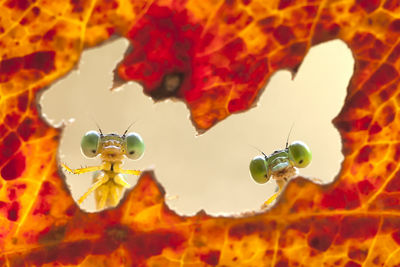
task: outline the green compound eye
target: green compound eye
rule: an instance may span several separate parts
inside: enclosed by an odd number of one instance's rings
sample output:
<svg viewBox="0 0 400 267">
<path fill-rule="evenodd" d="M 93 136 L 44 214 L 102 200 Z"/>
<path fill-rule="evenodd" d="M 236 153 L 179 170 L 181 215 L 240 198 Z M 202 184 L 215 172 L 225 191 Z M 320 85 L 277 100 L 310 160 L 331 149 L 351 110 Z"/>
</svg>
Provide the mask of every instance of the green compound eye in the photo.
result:
<svg viewBox="0 0 400 267">
<path fill-rule="evenodd" d="M 126 152 L 126 156 L 131 159 L 135 159 L 134 160 L 138 159 L 143 155 L 144 151 L 145 148 L 144 143 L 140 135 L 136 133 L 129 133 L 126 137 L 126 145 L 127 147 Z"/>
<path fill-rule="evenodd" d="M 97 156 L 99 151 L 98 152 L 99 145 L 100 135 L 98 132 L 94 131 L 88 131 L 83 137 L 81 143 L 81 150 L 83 154 L 87 157 L 91 158 Z"/>
<path fill-rule="evenodd" d="M 308 146 L 304 143 L 300 141 L 294 141 L 288 148 L 289 160 L 293 163 L 295 167 L 302 168 L 304 168 L 309 165 L 312 159 L 312 155 L 311 151 Z"/>
<path fill-rule="evenodd" d="M 270 176 L 269 177 L 267 163 L 264 156 L 257 156 L 251 160 L 249 168 L 250 168 L 250 172 L 253 179 L 258 183 L 265 183 L 269 180 Z"/>
</svg>

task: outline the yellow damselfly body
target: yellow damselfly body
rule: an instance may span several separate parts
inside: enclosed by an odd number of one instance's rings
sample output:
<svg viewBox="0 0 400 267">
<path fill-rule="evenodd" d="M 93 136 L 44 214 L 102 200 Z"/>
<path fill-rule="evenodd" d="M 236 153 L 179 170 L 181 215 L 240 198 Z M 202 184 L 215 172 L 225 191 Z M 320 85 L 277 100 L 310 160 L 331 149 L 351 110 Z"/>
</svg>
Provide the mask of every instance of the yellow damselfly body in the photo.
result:
<svg viewBox="0 0 400 267">
<path fill-rule="evenodd" d="M 125 157 L 135 160 L 140 159 L 144 152 L 144 144 L 140 135 L 133 132 L 127 134 L 127 129 L 123 135 L 113 134 L 104 134 L 100 131 L 88 131 L 83 137 L 81 143 L 81 150 L 84 155 L 89 158 L 96 158 L 99 154 L 102 161 L 101 165 L 76 169 L 72 169 L 64 164 L 61 165 L 68 171 L 74 174 L 80 174 L 90 172 L 94 172 L 92 185 L 86 193 L 79 198 L 78 203 L 81 204 L 93 191 L 95 195 L 96 208 L 99 210 L 117 205 L 121 199 L 124 188 L 129 188 L 130 184 L 126 180 L 126 175 L 140 175 L 140 170 L 126 170 L 121 168 Z"/>
</svg>

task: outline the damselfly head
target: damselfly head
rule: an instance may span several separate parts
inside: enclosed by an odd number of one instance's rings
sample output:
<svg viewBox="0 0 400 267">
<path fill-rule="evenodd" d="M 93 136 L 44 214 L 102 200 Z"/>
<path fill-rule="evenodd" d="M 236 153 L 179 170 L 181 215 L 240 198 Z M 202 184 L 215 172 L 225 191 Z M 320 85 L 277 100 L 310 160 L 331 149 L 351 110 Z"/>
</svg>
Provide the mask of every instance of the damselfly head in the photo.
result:
<svg viewBox="0 0 400 267">
<path fill-rule="evenodd" d="M 90 131 L 83 136 L 81 143 L 81 149 L 83 154 L 87 157 L 92 158 L 100 155 L 103 161 L 115 162 L 119 162 L 123 160 L 124 155 L 131 159 L 139 159 L 143 155 L 144 151 L 144 143 L 140 135 L 132 132 L 127 134 L 125 133 L 121 136 L 117 134 L 103 134 L 102 132 Z"/>
</svg>

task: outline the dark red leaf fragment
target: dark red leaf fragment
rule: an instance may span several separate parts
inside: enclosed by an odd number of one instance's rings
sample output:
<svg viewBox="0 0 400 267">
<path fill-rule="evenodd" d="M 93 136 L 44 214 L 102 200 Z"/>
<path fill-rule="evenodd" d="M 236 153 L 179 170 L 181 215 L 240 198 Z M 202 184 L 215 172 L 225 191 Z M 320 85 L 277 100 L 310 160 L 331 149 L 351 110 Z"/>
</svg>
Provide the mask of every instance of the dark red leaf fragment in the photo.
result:
<svg viewBox="0 0 400 267">
<path fill-rule="evenodd" d="M 264 232 L 267 228 L 267 227 L 263 222 L 259 221 L 260 222 L 256 222 L 252 223 L 250 222 L 242 224 L 238 224 L 231 227 L 229 231 L 229 236 L 232 238 L 240 239 L 244 237 L 244 236 L 248 236 L 254 233 L 259 232 Z"/>
<path fill-rule="evenodd" d="M 353 261 L 348 261 L 345 266 L 346 267 L 361 267 L 361 265 Z"/>
<path fill-rule="evenodd" d="M 295 36 L 293 32 L 290 27 L 282 25 L 280 26 L 279 26 L 274 30 L 273 34 L 276 39 L 280 44 L 284 45 L 290 42 Z"/>
<path fill-rule="evenodd" d="M 363 181 L 358 182 L 357 187 L 358 185 L 358 189 L 362 195 L 367 195 L 374 191 L 375 187 L 367 180 L 363 180 Z"/>
<path fill-rule="evenodd" d="M 364 250 L 356 248 L 350 248 L 349 252 L 348 253 L 349 258 L 350 258 L 357 261 L 361 261 L 361 262 L 365 260 L 368 255 L 368 249 Z"/>
<path fill-rule="evenodd" d="M 0 163 L 3 163 L 11 157 L 16 152 L 17 152 L 21 145 L 21 142 L 15 132 L 11 132 L 5 137 L 0 145 Z"/>
<path fill-rule="evenodd" d="M 358 163 L 362 163 L 367 162 L 369 161 L 369 157 L 372 151 L 372 150 L 371 146 L 367 145 L 363 147 L 362 147 L 359 152 L 356 158 L 356 162 Z"/>
<path fill-rule="evenodd" d="M 29 118 L 25 118 L 20 124 L 17 130 L 17 132 L 21 138 L 25 141 L 27 141 L 29 138 L 35 131 L 34 121 L 30 118 L 28 117 Z"/>
<path fill-rule="evenodd" d="M 283 8 L 289 7 L 289 6 L 294 4 L 294 0 L 280 0 L 278 5 L 278 9 L 285 9 Z"/>
<path fill-rule="evenodd" d="M 397 171 L 394 175 L 390 182 L 389 182 L 385 188 L 385 191 L 388 192 L 400 192 L 400 171 Z"/>
<path fill-rule="evenodd" d="M 325 251 L 331 246 L 334 237 L 332 235 L 322 232 L 318 233 L 320 234 L 313 233 L 309 235 L 308 239 L 308 243 L 310 247 L 319 251 Z"/>
<path fill-rule="evenodd" d="M 370 13 L 374 11 L 378 8 L 380 4 L 380 0 L 356 0 L 356 3 L 368 13 Z"/>
<path fill-rule="evenodd" d="M 329 209 L 354 209 L 360 206 L 360 201 L 359 197 L 357 193 L 358 192 L 353 189 L 349 189 L 335 188 L 327 192 L 323 195 L 321 202 L 321 205 Z"/>
<path fill-rule="evenodd" d="M 31 2 L 30 0 L 8 0 L 6 3 L 6 5 L 10 8 L 16 8 L 21 10 L 25 10 L 30 6 Z"/>
<path fill-rule="evenodd" d="M 346 240 L 355 238 L 362 240 L 368 239 L 373 237 L 377 234 L 379 223 L 379 218 L 377 218 L 366 216 L 350 216 L 344 218 L 341 223 L 341 226 L 339 234 L 340 240 Z"/>
<path fill-rule="evenodd" d="M 214 266 L 218 265 L 219 261 L 220 253 L 221 252 L 217 250 L 213 250 L 205 254 L 200 255 L 200 260 L 209 265 Z"/>
<path fill-rule="evenodd" d="M 392 65 L 386 64 L 382 64 L 372 75 L 362 87 L 362 89 L 365 93 L 370 94 L 387 84 L 393 80 L 399 75 L 397 71 Z"/>
<path fill-rule="evenodd" d="M 39 52 L 33 53 L 28 55 L 24 57 L 24 63 L 25 61 L 24 67 L 27 69 L 34 69 L 42 71 L 45 73 L 49 73 L 50 71 L 54 69 L 54 64 L 55 52 L 53 51 L 41 51 Z"/>
<path fill-rule="evenodd" d="M 18 216 L 20 207 L 19 202 L 15 201 L 13 201 L 8 209 L 8 212 L 7 219 L 11 221 L 16 221 L 18 220 Z"/>
<path fill-rule="evenodd" d="M 21 153 L 19 153 L 15 155 L 8 161 L 8 163 L 3 166 L 1 170 L 1 175 L 4 180 L 13 180 L 19 178 L 24 170 L 25 170 L 25 156 Z"/>
</svg>

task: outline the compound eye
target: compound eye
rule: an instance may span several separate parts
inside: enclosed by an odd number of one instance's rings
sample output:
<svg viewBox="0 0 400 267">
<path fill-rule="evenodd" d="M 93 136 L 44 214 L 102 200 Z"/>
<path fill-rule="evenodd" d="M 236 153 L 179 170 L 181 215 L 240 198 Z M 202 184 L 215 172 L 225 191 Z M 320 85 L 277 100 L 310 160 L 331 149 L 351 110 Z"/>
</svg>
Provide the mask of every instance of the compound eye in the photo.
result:
<svg viewBox="0 0 400 267">
<path fill-rule="evenodd" d="M 294 141 L 288 148 L 289 159 L 293 164 L 296 167 L 300 168 L 304 168 L 309 165 L 312 159 L 312 154 L 310 148 L 304 143 L 300 141 Z"/>
<path fill-rule="evenodd" d="M 252 177 L 255 182 L 263 184 L 264 183 L 268 182 L 268 181 L 270 177 L 268 173 L 268 168 L 267 163 L 264 156 L 257 156 L 251 160 L 249 168 Z"/>
<path fill-rule="evenodd" d="M 96 157 L 99 153 L 99 147 L 100 135 L 98 132 L 94 131 L 88 131 L 83 137 L 81 141 L 81 150 L 83 154 L 87 157 L 91 158 Z"/>
<path fill-rule="evenodd" d="M 140 135 L 136 133 L 129 133 L 126 137 L 126 156 L 131 159 L 137 160 L 138 159 L 143 155 L 144 151 L 145 148 L 144 143 Z"/>
</svg>

